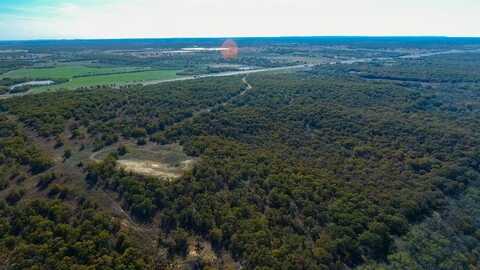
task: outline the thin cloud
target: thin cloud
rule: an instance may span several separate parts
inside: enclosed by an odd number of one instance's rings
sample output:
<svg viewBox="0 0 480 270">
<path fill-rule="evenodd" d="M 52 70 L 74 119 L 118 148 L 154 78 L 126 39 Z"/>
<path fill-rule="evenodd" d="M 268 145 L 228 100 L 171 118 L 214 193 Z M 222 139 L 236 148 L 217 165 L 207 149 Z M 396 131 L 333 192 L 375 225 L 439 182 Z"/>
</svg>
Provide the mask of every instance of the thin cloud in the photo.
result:
<svg viewBox="0 0 480 270">
<path fill-rule="evenodd" d="M 139 37 L 224 36 L 267 36 L 290 35 L 455 35 L 478 36 L 480 1 L 466 0 L 453 1 L 431 0 L 416 1 L 370 0 L 359 1 L 347 0 L 328 1 L 316 0 L 250 0 L 236 1 L 214 0 L 183 0 L 167 1 L 145 0 L 114 0 L 104 1 L 82 0 L 65 1 L 36 1 L 12 7 L 12 2 L 8 5 L 10 9 L 9 14 L 0 16 L 0 39 L 31 38 L 116 38 Z"/>
</svg>

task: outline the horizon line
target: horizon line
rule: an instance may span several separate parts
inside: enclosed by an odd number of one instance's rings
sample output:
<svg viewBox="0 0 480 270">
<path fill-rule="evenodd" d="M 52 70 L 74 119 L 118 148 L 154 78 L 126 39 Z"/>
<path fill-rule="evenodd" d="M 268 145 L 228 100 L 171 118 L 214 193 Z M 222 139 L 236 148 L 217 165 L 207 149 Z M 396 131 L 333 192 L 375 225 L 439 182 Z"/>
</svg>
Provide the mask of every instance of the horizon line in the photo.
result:
<svg viewBox="0 0 480 270">
<path fill-rule="evenodd" d="M 37 41 L 88 41 L 111 40 L 150 40 L 173 39 L 240 39 L 263 38 L 459 38 L 480 39 L 480 35 L 409 35 L 284 35 L 273 35 L 251 36 L 231 36 L 228 35 L 224 36 L 196 36 L 174 37 L 109 37 L 105 38 L 99 37 L 89 37 L 67 38 L 58 37 L 46 38 L 37 38 L 15 39 L 0 39 L 0 42 L 14 42 Z"/>
</svg>

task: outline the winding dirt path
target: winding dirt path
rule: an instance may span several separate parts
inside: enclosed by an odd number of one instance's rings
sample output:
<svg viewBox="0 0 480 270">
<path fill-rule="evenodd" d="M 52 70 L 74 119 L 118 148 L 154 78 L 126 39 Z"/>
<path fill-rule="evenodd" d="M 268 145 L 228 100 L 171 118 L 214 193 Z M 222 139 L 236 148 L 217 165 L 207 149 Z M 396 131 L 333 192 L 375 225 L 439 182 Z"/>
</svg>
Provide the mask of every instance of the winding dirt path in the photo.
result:
<svg viewBox="0 0 480 270">
<path fill-rule="evenodd" d="M 253 87 L 247 80 L 247 76 L 246 76 L 242 78 L 242 81 L 245 85 L 245 89 L 238 94 L 230 98 L 219 104 L 211 106 L 193 113 L 190 117 L 186 118 L 175 123 L 170 126 L 171 127 L 179 126 L 187 122 L 191 121 L 196 117 L 203 114 L 208 113 L 209 113 L 213 110 L 226 106 L 234 100 L 245 95 L 253 89 Z"/>
<path fill-rule="evenodd" d="M 246 76 L 242 78 L 242 82 L 245 84 L 245 88 L 238 94 L 234 96 L 219 104 L 208 107 L 207 108 L 201 109 L 195 112 L 189 117 L 172 124 L 170 127 L 172 127 L 180 125 L 186 122 L 188 122 L 192 120 L 196 117 L 202 114 L 208 113 L 215 109 L 226 106 L 227 105 L 232 101 L 247 94 L 247 93 L 253 89 L 253 87 L 247 80 L 247 76 Z M 97 162 L 98 162 L 102 161 L 98 157 L 99 155 L 103 153 L 112 150 L 110 149 L 101 149 L 100 151 L 94 152 L 89 156 L 89 160 Z M 145 149 L 140 150 L 143 151 L 153 153 L 155 154 L 159 152 L 157 152 Z"/>
<path fill-rule="evenodd" d="M 97 158 L 97 156 L 104 152 L 106 152 L 110 150 L 108 149 L 102 149 L 96 152 L 93 152 L 89 157 L 89 159 L 96 162 L 100 162 L 101 160 Z"/>
</svg>

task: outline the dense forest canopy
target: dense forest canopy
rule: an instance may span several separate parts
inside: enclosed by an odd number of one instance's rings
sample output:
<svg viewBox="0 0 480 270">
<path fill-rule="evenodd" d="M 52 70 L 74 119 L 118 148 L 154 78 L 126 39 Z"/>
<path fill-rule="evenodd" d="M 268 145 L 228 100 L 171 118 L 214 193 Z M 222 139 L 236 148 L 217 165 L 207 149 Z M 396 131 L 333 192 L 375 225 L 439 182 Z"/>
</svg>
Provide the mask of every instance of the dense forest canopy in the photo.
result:
<svg viewBox="0 0 480 270">
<path fill-rule="evenodd" d="M 28 268 L 71 269 L 91 266 L 101 269 L 185 268 L 190 269 L 400 269 L 475 269 L 480 267 L 480 223 L 478 210 L 480 206 L 480 100 L 479 53 L 471 52 L 400 58 L 414 44 L 419 51 L 431 48 L 440 40 L 393 39 L 365 40 L 355 38 L 314 40 L 293 38 L 281 41 L 289 46 L 263 48 L 270 53 L 290 54 L 293 47 L 306 54 L 305 44 L 336 42 L 360 47 L 359 52 L 329 47 L 324 56 L 343 50 L 345 58 L 372 54 L 369 50 L 394 47 L 395 51 L 376 51 L 375 55 L 387 55 L 388 59 L 324 65 L 320 63 L 310 68 L 164 83 L 147 86 L 136 85 L 117 89 L 106 87 L 29 95 L 2 100 L 0 124 L 0 196 L 6 200 L 0 206 L 0 258 L 14 269 Z M 179 145 L 194 165 L 174 180 L 133 172 L 119 166 L 128 154 L 154 152 L 155 147 Z M 447 40 L 436 49 L 469 48 L 474 45 L 467 39 Z M 279 42 L 243 39 L 240 43 Z M 316 47 L 307 53 L 318 55 L 322 49 Z M 110 208 L 115 208 L 120 216 L 111 216 Z M 139 233 L 153 242 L 139 241 Z M 89 45 L 108 46 L 99 41 Z"/>
</svg>

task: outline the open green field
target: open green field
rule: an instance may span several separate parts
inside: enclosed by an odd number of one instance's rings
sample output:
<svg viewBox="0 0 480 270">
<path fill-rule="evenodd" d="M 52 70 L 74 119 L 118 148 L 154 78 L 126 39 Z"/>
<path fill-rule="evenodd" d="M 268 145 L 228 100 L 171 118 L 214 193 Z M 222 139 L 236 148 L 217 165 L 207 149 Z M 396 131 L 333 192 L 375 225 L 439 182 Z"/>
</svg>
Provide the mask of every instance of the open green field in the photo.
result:
<svg viewBox="0 0 480 270">
<path fill-rule="evenodd" d="M 70 66 L 59 66 L 43 68 L 24 68 L 11 71 L 1 75 L 0 78 L 11 78 L 13 79 L 18 78 L 41 79 L 68 79 L 81 76 L 92 76 L 105 74 L 120 73 L 145 70 L 147 68 L 135 67 L 99 67 L 77 66 L 78 65 Z"/>
<path fill-rule="evenodd" d="M 144 71 L 128 73 L 122 73 L 116 74 L 81 77 L 73 78 L 68 82 L 55 85 L 33 88 L 31 92 L 37 92 L 61 90 L 61 89 L 70 90 L 76 89 L 82 87 L 91 87 L 103 85 L 107 85 L 118 86 L 148 81 L 161 80 L 167 80 L 171 79 L 180 78 L 177 74 L 178 70 L 157 70 L 153 71 Z"/>
</svg>

